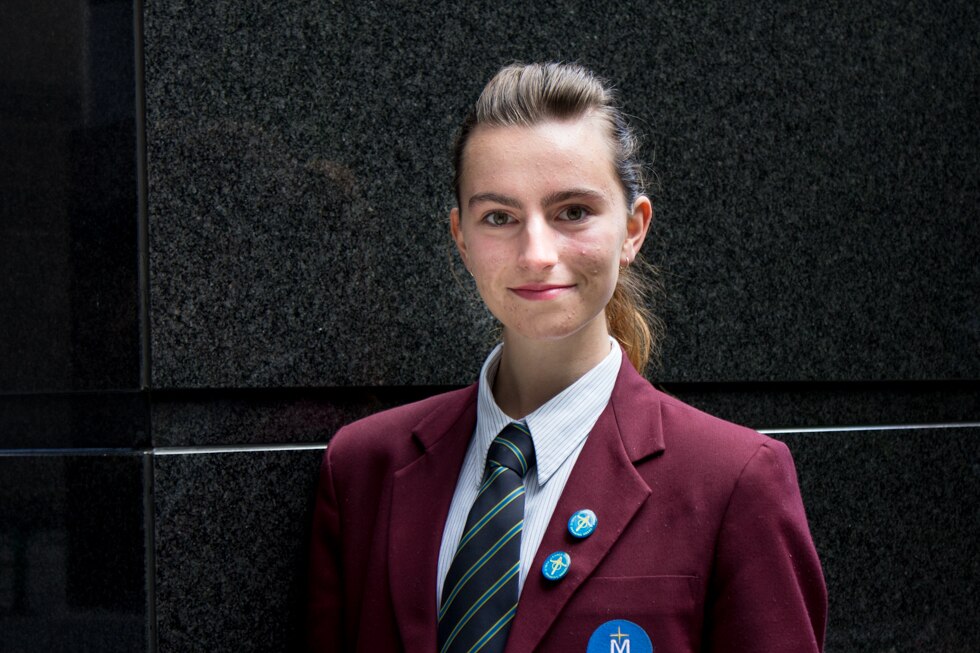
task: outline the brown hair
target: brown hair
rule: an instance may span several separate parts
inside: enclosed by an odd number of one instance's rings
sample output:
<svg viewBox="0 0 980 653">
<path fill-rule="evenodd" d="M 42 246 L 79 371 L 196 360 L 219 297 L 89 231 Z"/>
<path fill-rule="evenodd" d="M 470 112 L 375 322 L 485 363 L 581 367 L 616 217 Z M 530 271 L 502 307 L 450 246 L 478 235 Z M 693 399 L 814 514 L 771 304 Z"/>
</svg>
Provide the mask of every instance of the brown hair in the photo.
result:
<svg viewBox="0 0 980 653">
<path fill-rule="evenodd" d="M 616 171 L 629 208 L 644 191 L 643 167 L 638 158 L 638 141 L 624 114 L 617 104 L 616 94 L 609 84 L 584 67 L 575 64 L 547 63 L 543 64 L 512 64 L 501 69 L 488 83 L 465 119 L 456 137 L 453 148 L 454 177 L 453 181 L 457 202 L 460 206 L 460 183 L 465 145 L 476 126 L 529 126 L 548 120 L 564 120 L 578 118 L 592 112 L 607 121 Z M 609 332 L 624 348 L 633 366 L 642 373 L 653 355 L 658 362 L 663 323 L 646 308 L 644 299 L 661 288 L 655 269 L 641 263 L 638 257 L 631 267 L 621 269 L 616 288 L 605 310 Z M 637 268 L 647 268 L 648 275 L 641 274 Z"/>
</svg>

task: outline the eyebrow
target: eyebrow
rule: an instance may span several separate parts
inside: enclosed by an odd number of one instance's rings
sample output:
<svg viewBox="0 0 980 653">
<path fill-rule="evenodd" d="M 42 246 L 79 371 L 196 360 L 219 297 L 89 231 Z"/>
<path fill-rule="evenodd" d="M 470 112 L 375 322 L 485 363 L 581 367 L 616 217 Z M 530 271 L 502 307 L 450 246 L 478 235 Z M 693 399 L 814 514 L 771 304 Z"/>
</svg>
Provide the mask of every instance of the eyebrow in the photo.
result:
<svg viewBox="0 0 980 653">
<path fill-rule="evenodd" d="M 603 193 L 587 188 L 574 188 L 555 192 L 545 197 L 543 205 L 548 206 L 574 199 L 584 198 L 594 201 L 604 201 L 606 197 Z"/>
<path fill-rule="evenodd" d="M 586 188 L 573 188 L 554 192 L 544 198 L 543 206 L 551 206 L 572 199 L 583 198 L 595 201 L 605 201 L 605 194 Z M 468 199 L 468 204 L 470 208 L 481 202 L 489 202 L 496 203 L 513 208 L 521 208 L 521 203 L 517 200 L 508 196 L 493 192 L 477 193 Z"/>
<path fill-rule="evenodd" d="M 489 202 L 501 204 L 513 208 L 521 208 L 520 202 L 513 198 L 493 192 L 488 192 L 484 193 L 479 193 L 470 197 L 467 204 L 471 208 L 476 204 L 483 202 Z"/>
</svg>

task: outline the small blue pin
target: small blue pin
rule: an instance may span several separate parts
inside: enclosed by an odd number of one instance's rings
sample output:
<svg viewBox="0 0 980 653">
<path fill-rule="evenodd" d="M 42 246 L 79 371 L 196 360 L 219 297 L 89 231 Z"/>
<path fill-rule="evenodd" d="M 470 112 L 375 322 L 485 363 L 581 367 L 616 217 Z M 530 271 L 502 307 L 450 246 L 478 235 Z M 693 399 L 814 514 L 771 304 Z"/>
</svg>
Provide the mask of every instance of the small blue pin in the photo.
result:
<svg viewBox="0 0 980 653">
<path fill-rule="evenodd" d="M 559 580 L 567 574 L 571 563 L 571 558 L 569 554 L 563 551 L 557 551 L 549 556 L 544 563 L 542 569 L 543 575 L 549 580 L 554 581 Z"/>
<path fill-rule="evenodd" d="M 597 525 L 597 517 L 593 510 L 588 509 L 584 509 L 576 512 L 571 516 L 568 522 L 568 530 L 571 535 L 576 538 L 583 539 L 591 535 L 594 531 Z"/>
</svg>

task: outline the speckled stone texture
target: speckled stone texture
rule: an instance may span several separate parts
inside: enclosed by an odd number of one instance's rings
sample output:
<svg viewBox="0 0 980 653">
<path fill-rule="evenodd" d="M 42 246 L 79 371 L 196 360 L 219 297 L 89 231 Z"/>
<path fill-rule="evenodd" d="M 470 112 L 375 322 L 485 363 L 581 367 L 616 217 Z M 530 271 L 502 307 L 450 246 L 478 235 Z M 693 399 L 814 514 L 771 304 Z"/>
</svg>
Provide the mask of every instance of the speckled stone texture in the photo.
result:
<svg viewBox="0 0 980 653">
<path fill-rule="evenodd" d="M 491 322 L 449 256 L 445 214 L 452 203 L 447 147 L 453 130 L 491 72 L 510 60 L 576 59 L 615 80 L 646 139 L 644 154 L 657 171 L 656 224 L 643 251 L 662 268 L 668 299 L 659 307 L 670 329 L 660 379 L 675 381 L 960 379 L 980 376 L 980 269 L 974 252 L 980 239 L 980 68 L 980 6 L 969 0 L 935 4 L 876 1 L 850 4 L 714 3 L 685 7 L 629 0 L 615 3 L 432 3 L 402 7 L 379 1 L 327 6 L 295 0 L 196 3 L 150 0 L 144 3 L 153 383 L 157 387 L 230 387 L 452 384 L 471 382 L 487 349 Z"/>
<path fill-rule="evenodd" d="M 829 592 L 830 611 L 826 653 L 873 653 L 920 650 L 967 653 L 977 650 L 976 614 L 980 599 L 980 555 L 976 552 L 980 534 L 980 429 L 973 428 L 811 433 L 779 436 L 793 452 L 813 537 L 821 558 Z"/>
<path fill-rule="evenodd" d="M 315 482 L 323 452 L 318 450 L 158 456 L 154 458 L 157 640 L 159 653 L 298 651 L 302 633 L 308 547 Z"/>
</svg>

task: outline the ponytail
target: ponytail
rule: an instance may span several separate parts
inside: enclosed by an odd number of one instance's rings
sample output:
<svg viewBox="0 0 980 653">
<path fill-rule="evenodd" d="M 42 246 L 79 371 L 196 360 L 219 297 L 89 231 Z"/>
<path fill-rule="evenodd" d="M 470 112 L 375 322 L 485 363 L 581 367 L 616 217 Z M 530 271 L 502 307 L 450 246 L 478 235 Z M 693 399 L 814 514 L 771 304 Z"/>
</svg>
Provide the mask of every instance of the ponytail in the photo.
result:
<svg viewBox="0 0 980 653">
<path fill-rule="evenodd" d="M 663 321 L 652 313 L 647 304 L 650 299 L 659 299 L 663 294 L 663 288 L 655 269 L 638 258 L 629 267 L 620 270 L 619 279 L 613 294 L 605 309 L 608 330 L 624 349 L 633 367 L 642 375 L 652 358 L 656 366 L 660 364 L 661 343 L 664 329 Z M 637 268 L 646 268 L 643 272 Z"/>
</svg>

